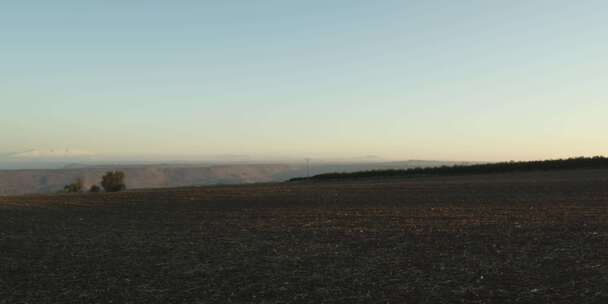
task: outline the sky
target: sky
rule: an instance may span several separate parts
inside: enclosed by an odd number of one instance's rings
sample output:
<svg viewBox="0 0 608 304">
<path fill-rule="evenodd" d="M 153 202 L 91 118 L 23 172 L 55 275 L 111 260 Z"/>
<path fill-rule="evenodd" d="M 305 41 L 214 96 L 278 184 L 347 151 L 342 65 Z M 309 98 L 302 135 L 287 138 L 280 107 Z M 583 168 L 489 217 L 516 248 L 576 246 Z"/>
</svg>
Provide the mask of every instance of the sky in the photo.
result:
<svg viewBox="0 0 608 304">
<path fill-rule="evenodd" d="M 608 1 L 404 1 L 315 0 L 297 1 L 23 1 L 4 2 L 0 9 L 0 154 L 38 149 L 67 148 L 107 155 L 158 155 L 167 157 L 213 155 L 249 155 L 260 157 L 282 157 L 345 158 L 372 155 L 394 160 L 419 159 L 489 161 L 608 155 Z"/>
</svg>

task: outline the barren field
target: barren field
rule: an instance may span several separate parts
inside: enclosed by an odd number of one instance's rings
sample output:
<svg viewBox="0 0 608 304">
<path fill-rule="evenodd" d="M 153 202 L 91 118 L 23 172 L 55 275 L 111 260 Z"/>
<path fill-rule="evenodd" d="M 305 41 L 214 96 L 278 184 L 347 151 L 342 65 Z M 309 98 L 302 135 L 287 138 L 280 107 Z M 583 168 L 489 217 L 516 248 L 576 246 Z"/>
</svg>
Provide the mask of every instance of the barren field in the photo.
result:
<svg viewBox="0 0 608 304">
<path fill-rule="evenodd" d="M 0 303 L 373 303 L 608 303 L 608 170 L 558 172 L 313 183 L 299 183 L 130 191 L 125 193 L 7 197 L 0 198 Z"/>
</svg>

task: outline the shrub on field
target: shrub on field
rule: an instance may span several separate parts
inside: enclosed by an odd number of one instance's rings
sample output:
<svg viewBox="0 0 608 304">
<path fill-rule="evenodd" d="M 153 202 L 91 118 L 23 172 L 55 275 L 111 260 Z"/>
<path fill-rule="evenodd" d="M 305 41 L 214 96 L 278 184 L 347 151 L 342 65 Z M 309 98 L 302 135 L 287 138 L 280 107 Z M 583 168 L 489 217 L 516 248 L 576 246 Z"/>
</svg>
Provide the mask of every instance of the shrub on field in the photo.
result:
<svg viewBox="0 0 608 304">
<path fill-rule="evenodd" d="M 92 185 L 89 190 L 89 192 L 93 193 L 97 193 L 101 191 L 101 188 L 97 185 Z"/>
<path fill-rule="evenodd" d="M 117 192 L 121 191 L 126 190 L 126 186 L 124 181 L 125 177 L 124 172 L 118 171 L 110 171 L 105 174 L 102 178 L 101 184 L 106 192 Z"/>
<path fill-rule="evenodd" d="M 77 193 L 82 191 L 83 187 L 83 180 L 80 178 L 76 179 L 73 183 L 68 184 L 64 186 L 64 191 L 70 193 Z"/>
</svg>

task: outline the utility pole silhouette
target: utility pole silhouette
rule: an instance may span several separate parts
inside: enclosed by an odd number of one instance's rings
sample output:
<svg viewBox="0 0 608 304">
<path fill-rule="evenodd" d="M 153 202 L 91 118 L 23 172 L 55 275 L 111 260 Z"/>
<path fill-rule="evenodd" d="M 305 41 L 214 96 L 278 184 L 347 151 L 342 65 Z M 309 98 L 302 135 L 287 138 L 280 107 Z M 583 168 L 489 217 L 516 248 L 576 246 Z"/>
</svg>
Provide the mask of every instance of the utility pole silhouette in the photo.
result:
<svg viewBox="0 0 608 304">
<path fill-rule="evenodd" d="M 309 158 L 304 159 L 306 160 L 306 174 L 307 178 L 310 178 L 310 163 L 311 159 Z"/>
</svg>

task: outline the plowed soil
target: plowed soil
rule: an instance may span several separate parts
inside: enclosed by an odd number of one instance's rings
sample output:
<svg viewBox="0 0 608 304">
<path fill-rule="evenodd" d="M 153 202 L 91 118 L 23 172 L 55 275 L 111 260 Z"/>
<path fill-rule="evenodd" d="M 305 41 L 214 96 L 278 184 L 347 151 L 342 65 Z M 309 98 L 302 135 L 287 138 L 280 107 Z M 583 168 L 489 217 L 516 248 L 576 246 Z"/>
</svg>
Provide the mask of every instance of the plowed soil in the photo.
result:
<svg viewBox="0 0 608 304">
<path fill-rule="evenodd" d="M 579 171 L 341 182 L 272 184 L 128 191 L 124 193 L 6 197 L 0 198 L 0 303 L 386 303 L 608 303 L 608 170 Z"/>
</svg>

